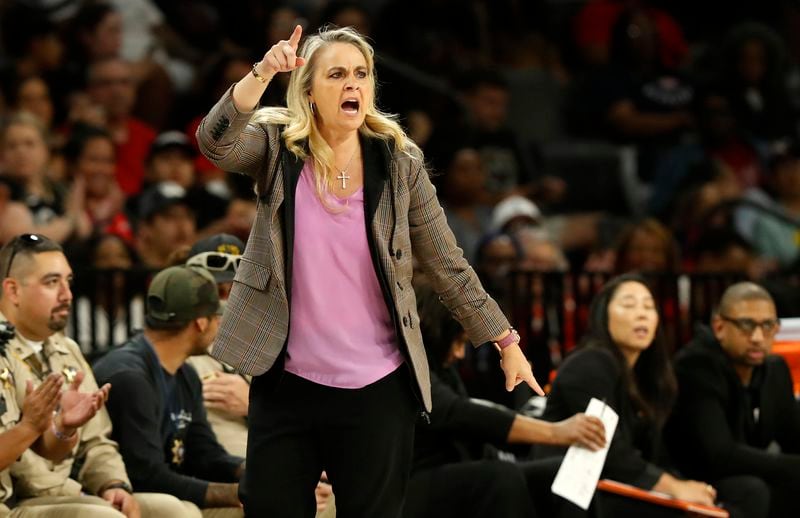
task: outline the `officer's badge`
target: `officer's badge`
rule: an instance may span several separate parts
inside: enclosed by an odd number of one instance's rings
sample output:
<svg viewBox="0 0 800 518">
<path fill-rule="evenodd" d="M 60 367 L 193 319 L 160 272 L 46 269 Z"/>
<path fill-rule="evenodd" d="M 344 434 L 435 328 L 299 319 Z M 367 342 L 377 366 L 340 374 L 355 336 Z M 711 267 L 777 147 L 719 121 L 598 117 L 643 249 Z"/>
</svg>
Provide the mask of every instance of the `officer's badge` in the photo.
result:
<svg viewBox="0 0 800 518">
<path fill-rule="evenodd" d="M 183 465 L 185 450 L 183 442 L 181 439 L 173 439 L 173 445 L 171 451 L 173 455 L 172 459 L 172 463 L 177 466 Z"/>
<path fill-rule="evenodd" d="M 13 382 L 13 376 L 8 368 L 3 368 L 0 372 L 0 382 L 5 389 L 8 390 L 12 388 Z"/>
<path fill-rule="evenodd" d="M 62 370 L 62 374 L 68 384 L 71 384 L 75 379 L 78 373 L 78 369 L 74 367 L 70 366 L 65 366 Z"/>
</svg>

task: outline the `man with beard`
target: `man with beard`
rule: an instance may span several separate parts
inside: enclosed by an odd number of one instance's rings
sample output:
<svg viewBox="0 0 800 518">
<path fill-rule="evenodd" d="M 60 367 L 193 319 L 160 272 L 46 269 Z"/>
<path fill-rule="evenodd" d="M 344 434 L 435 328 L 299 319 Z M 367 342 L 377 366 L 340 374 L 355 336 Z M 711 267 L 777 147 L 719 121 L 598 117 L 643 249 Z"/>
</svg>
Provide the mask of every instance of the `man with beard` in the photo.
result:
<svg viewBox="0 0 800 518">
<path fill-rule="evenodd" d="M 107 405 L 115 428 L 113 438 L 117 440 L 134 484 L 147 490 L 165 492 L 204 508 L 204 517 L 241 517 L 242 512 L 238 497 L 238 481 L 243 472 L 243 459 L 228 454 L 217 440 L 207 420 L 203 402 L 202 384 L 195 370 L 185 362 L 191 356 L 206 354 L 218 330 L 221 306 L 214 277 L 203 268 L 176 266 L 160 271 L 153 279 L 148 290 L 145 331 L 109 353 L 94 366 L 98 379 L 115 387 Z"/>
<path fill-rule="evenodd" d="M 21 234 L 0 249 L 0 271 L 2 275 L 2 296 L 0 300 L 0 320 L 7 320 L 16 328 L 14 337 L 7 344 L 6 355 L 11 356 L 18 408 L 23 406 L 27 384 L 38 385 L 45 382 L 51 372 L 63 376 L 65 384 L 88 394 L 102 393 L 104 400 L 108 393 L 108 386 L 100 391 L 90 368 L 76 343 L 63 335 L 72 303 L 71 284 L 73 273 L 59 244 L 39 234 Z M 111 423 L 105 408 L 99 408 L 92 418 L 81 425 L 52 429 L 59 440 L 72 442 L 70 453 L 62 462 L 53 463 L 28 449 L 11 468 L 11 475 L 16 480 L 15 491 L 20 507 L 81 502 L 92 506 L 80 516 L 132 518 L 151 516 L 166 517 L 199 515 L 199 510 L 168 495 L 133 493 L 117 444 L 110 439 Z M 74 466 L 77 471 L 77 480 L 69 478 Z"/>
<path fill-rule="evenodd" d="M 676 357 L 676 372 L 679 384 L 679 398 L 664 434 L 676 466 L 688 477 L 711 481 L 730 476 L 753 475 L 763 480 L 770 490 L 770 517 L 782 517 L 796 515 L 796 499 L 800 489 L 800 410 L 795 399 L 789 370 L 783 358 L 769 354 L 779 324 L 773 299 L 765 289 L 751 282 L 741 282 L 731 286 L 724 292 L 711 323 L 711 330 L 705 327 L 698 329 L 693 340 Z"/>
</svg>

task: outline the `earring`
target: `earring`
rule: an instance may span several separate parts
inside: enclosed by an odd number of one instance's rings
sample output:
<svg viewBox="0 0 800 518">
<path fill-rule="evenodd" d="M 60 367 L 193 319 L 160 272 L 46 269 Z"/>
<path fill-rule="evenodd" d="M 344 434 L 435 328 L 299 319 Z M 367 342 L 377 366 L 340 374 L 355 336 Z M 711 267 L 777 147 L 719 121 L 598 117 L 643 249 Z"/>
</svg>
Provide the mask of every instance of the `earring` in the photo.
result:
<svg viewBox="0 0 800 518">
<path fill-rule="evenodd" d="M 315 114 L 315 104 L 312 102 L 309 103 L 309 104 L 312 114 Z"/>
</svg>

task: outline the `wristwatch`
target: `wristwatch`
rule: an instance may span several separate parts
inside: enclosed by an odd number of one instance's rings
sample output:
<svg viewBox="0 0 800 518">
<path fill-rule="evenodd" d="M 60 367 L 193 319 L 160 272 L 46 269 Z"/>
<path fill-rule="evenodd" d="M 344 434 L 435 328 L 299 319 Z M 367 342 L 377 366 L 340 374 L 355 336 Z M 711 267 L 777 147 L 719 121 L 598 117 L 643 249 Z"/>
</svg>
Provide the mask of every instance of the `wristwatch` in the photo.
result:
<svg viewBox="0 0 800 518">
<path fill-rule="evenodd" d="M 510 330 L 509 334 L 500 340 L 494 343 L 502 350 L 514 343 L 518 344 L 521 339 L 519 333 L 512 327 Z"/>
<path fill-rule="evenodd" d="M 125 482 L 121 481 L 117 481 L 109 484 L 102 488 L 101 493 L 106 491 L 110 489 L 121 489 L 129 493 L 129 494 L 133 494 L 133 490 L 131 486 Z"/>
</svg>

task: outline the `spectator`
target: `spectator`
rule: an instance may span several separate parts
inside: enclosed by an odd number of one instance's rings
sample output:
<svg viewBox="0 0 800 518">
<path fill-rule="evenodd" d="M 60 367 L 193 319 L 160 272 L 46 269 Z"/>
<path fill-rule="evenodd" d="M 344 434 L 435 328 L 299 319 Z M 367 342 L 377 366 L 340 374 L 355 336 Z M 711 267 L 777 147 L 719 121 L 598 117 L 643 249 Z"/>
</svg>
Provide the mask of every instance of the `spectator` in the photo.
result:
<svg viewBox="0 0 800 518">
<path fill-rule="evenodd" d="M 593 300 L 589 312 L 589 327 L 582 346 L 559 367 L 543 417 L 554 422 L 585 409 L 591 398 L 603 399 L 620 417 L 601 476 L 689 501 L 709 505 L 717 501 L 717 491 L 733 516 L 766 516 L 768 496 L 759 482 L 746 477 L 731 480 L 713 479 L 714 487 L 706 483 L 692 480 L 683 480 L 669 473 L 665 468 L 668 464 L 661 446 L 661 430 L 671 410 L 678 389 L 659 325 L 659 317 L 653 296 L 641 277 L 629 274 L 616 277 L 608 282 Z M 608 517 L 629 514 L 646 515 L 647 505 L 631 500 L 618 501 L 598 495 L 603 501 L 602 510 Z M 543 449 L 541 453 L 553 455 L 556 451 Z"/>
<path fill-rule="evenodd" d="M 16 336 L 8 343 L 8 350 L 22 365 L 12 373 L 17 392 L 17 404 L 22 405 L 27 383 L 43 383 L 49 373 L 60 373 L 75 391 L 80 386 L 84 392 L 108 394 L 108 385 L 99 390 L 91 369 L 76 343 L 63 335 L 72 303 L 71 283 L 72 270 L 60 246 L 41 235 L 25 234 L 17 237 L 0 250 L 0 269 L 3 273 L 3 294 L 0 300 L 0 312 L 16 329 Z M 85 503 L 100 506 L 86 516 L 110 516 L 138 518 L 140 505 L 151 516 L 184 516 L 193 509 L 168 495 L 134 493 L 116 443 L 110 439 L 111 423 L 106 410 L 98 405 L 97 412 L 84 421 L 64 424 L 60 438 L 71 442 L 70 455 L 58 463 L 53 463 L 28 450 L 12 467 L 12 475 L 17 481 L 15 488 L 22 506 L 27 499 L 33 504 L 48 502 L 72 502 L 84 492 L 100 498 L 86 497 Z M 80 466 L 76 480 L 69 477 L 75 466 Z M 114 513 L 109 504 L 119 511 Z"/>
<path fill-rule="evenodd" d="M 31 75 L 26 77 L 20 78 L 11 85 L 11 90 L 6 97 L 12 111 L 25 111 L 36 116 L 48 131 L 52 130 L 55 116 L 55 109 L 50 87 L 46 80 L 41 75 Z"/>
<path fill-rule="evenodd" d="M 139 202 L 135 241 L 137 253 L 143 266 L 153 269 L 163 268 L 169 265 L 169 257 L 174 249 L 189 245 L 195 240 L 196 226 L 194 213 L 188 204 L 185 190 L 177 184 L 170 182 L 162 182 L 151 187 L 141 195 Z"/>
<path fill-rule="evenodd" d="M 173 182 L 187 191 L 187 200 L 195 212 L 198 229 L 202 229 L 216 223 L 217 227 L 225 227 L 224 219 L 232 194 L 225 179 L 209 179 L 201 184 L 197 182 L 195 167 L 195 158 L 196 152 L 189 139 L 183 132 L 173 130 L 159 134 L 152 143 L 148 157 L 146 179 L 147 183 Z"/>
<path fill-rule="evenodd" d="M 33 115 L 22 112 L 10 117 L 5 123 L 2 134 L 2 174 L 19 188 L 21 199 L 30 211 L 38 231 L 61 243 L 73 235 L 80 238 L 88 236 L 91 231 L 91 224 L 83 212 L 85 187 L 81 182 L 76 182 L 69 193 L 63 185 L 49 179 L 47 172 L 50 161 L 47 132 L 41 122 Z"/>
<path fill-rule="evenodd" d="M 203 397 L 209 423 L 221 445 L 230 453 L 245 458 L 247 441 L 247 417 L 249 402 L 250 377 L 238 374 L 230 367 L 206 354 L 192 356 L 186 360 L 196 371 L 203 383 Z M 199 241 L 192 246 L 186 265 L 205 268 L 214 277 L 220 300 L 227 300 L 241 255 L 244 251 L 244 243 L 233 235 L 221 234 Z"/>
<path fill-rule="evenodd" d="M 678 246 L 671 233 L 667 228 L 656 220 L 648 218 L 629 226 L 620 237 L 616 250 L 616 262 L 614 270 L 617 274 L 629 272 L 676 272 L 680 263 Z"/>
<path fill-rule="evenodd" d="M 146 324 L 144 332 L 103 357 L 94 367 L 99 380 L 114 384 L 115 392 L 109 401 L 109 412 L 115 427 L 113 436 L 117 440 L 135 486 L 149 490 L 165 492 L 204 508 L 227 508 L 225 513 L 217 512 L 217 516 L 232 517 L 243 516 L 238 496 L 238 482 L 244 471 L 244 459 L 228 454 L 218 442 L 206 418 L 201 382 L 195 370 L 184 362 L 192 355 L 205 354 L 216 335 L 222 309 L 213 277 L 205 270 L 176 265 L 159 272 L 148 287 Z"/>
<path fill-rule="evenodd" d="M 9 62 L 4 74 L 10 77 L 22 78 L 34 75 L 46 75 L 50 81 L 56 77 L 63 61 L 64 47 L 59 37 L 56 26 L 34 8 L 19 2 L 5 2 L 0 11 L 0 34 L 2 34 L 2 45 Z"/>
<path fill-rule="evenodd" d="M 135 31 L 139 24 L 131 21 L 130 14 L 141 2 L 137 0 L 125 1 L 121 11 L 115 3 L 102 0 L 91 0 L 82 3 L 81 7 L 72 20 L 67 32 L 72 36 L 72 68 L 82 76 L 96 62 L 107 60 L 122 59 L 129 64 L 132 75 L 136 80 L 137 103 L 132 109 L 135 115 L 154 127 L 161 127 L 168 117 L 173 98 L 173 84 L 163 67 L 151 58 L 157 53 L 157 45 L 151 45 L 151 54 L 140 56 L 123 55 L 123 37 L 125 32 Z M 147 15 L 142 15 L 137 22 L 145 22 Z M 143 44 L 147 45 L 146 39 L 142 38 Z M 190 73 L 184 66 L 182 71 Z"/>
<path fill-rule="evenodd" d="M 57 428 L 63 431 L 64 415 L 75 413 L 75 405 L 70 405 L 70 400 L 81 405 L 88 415 L 93 414 L 101 402 L 101 398 L 96 398 L 95 404 L 84 404 L 86 395 L 78 393 L 72 384 L 61 400 L 60 390 L 63 380 L 59 374 L 50 374 L 34 391 L 27 388 L 21 408 L 17 405 L 17 398 L 13 383 L 0 383 L 0 479 L 0 514 L 10 517 L 11 511 L 4 503 L 12 504 L 13 486 L 9 468 L 29 447 L 45 458 L 57 463 L 69 452 L 72 442 L 60 440 L 53 431 L 54 422 L 52 417 L 58 404 L 62 405 Z M 79 504 L 80 496 L 71 503 L 63 502 L 32 506 L 16 510 L 14 517 L 37 516 L 48 518 L 60 518 L 66 516 L 92 516 L 92 506 Z M 0 322 L 0 376 L 10 380 L 10 373 L 16 369 L 4 351 L 8 341 L 14 336 L 14 329 L 5 322 Z"/>
<path fill-rule="evenodd" d="M 487 173 L 479 153 L 474 148 L 462 147 L 454 152 L 451 156 L 443 176 L 439 178 L 440 190 L 440 197 L 447 219 L 448 224 L 453 231 L 458 244 L 464 251 L 464 257 L 471 262 L 475 259 L 476 247 L 480 238 L 489 231 L 491 213 L 490 198 L 485 188 Z"/>
<path fill-rule="evenodd" d="M 472 70 L 461 89 L 461 96 L 465 110 L 458 123 L 438 126 L 432 137 L 427 151 L 436 159 L 440 159 L 443 151 L 453 146 L 453 138 L 477 150 L 487 172 L 486 178 L 482 185 L 492 205 L 512 194 L 521 194 L 543 203 L 555 203 L 564 196 L 565 185 L 563 181 L 551 176 L 537 177 L 535 159 L 532 152 L 522 145 L 520 137 L 508 128 L 509 88 L 504 79 L 492 70 Z"/>
<path fill-rule="evenodd" d="M 787 145 L 775 153 L 771 161 L 772 172 L 770 190 L 776 199 L 764 199 L 766 205 L 777 211 L 775 215 L 765 212 L 756 213 L 752 228 L 752 243 L 759 256 L 776 261 L 781 267 L 786 268 L 795 263 L 800 255 L 800 230 L 797 223 L 793 224 L 789 221 L 800 222 L 800 144 L 795 142 Z"/>
<path fill-rule="evenodd" d="M 754 254 L 752 246 L 734 230 L 729 228 L 721 228 L 719 229 L 711 229 L 700 237 L 697 246 L 693 249 L 695 260 L 694 270 L 701 273 L 732 274 L 749 276 L 754 279 L 759 278 L 763 272 L 764 268 L 762 264 Z"/>
<path fill-rule="evenodd" d="M 85 352 L 99 353 L 125 342 L 134 330 L 142 329 L 144 324 L 144 301 L 137 285 L 138 279 L 144 281 L 141 273 L 130 271 L 135 262 L 133 249 L 121 238 L 114 234 L 98 234 L 86 243 L 88 254 L 88 263 L 91 267 L 92 283 L 85 287 L 84 295 L 77 298 L 75 305 L 77 316 L 77 330 L 68 329 L 68 334 L 77 337 Z"/>
<path fill-rule="evenodd" d="M 410 517 L 458 517 L 479 516 L 528 517 L 534 514 L 532 504 L 547 511 L 541 516 L 552 516 L 549 489 L 559 465 L 559 461 L 508 462 L 500 459 L 497 448 L 515 444 L 530 445 L 534 443 L 569 445 L 575 443 L 594 450 L 602 447 L 605 442 L 604 427 L 598 419 L 579 414 L 558 423 L 548 423 L 516 413 L 506 408 L 470 400 L 456 369 L 457 362 L 464 357 L 466 336 L 461 326 L 455 321 L 430 287 L 420 286 L 415 289 L 418 294 L 418 313 L 430 369 L 434 410 L 429 423 L 418 422 L 415 435 L 414 460 L 404 515 Z"/>
<path fill-rule="evenodd" d="M 229 366 L 217 360 L 208 354 L 191 356 L 186 362 L 194 367 L 203 383 L 203 397 L 208 420 L 219 442 L 229 453 L 242 457 L 246 455 L 247 435 L 247 417 L 249 405 L 249 393 L 251 377 L 237 373 Z M 192 246 L 188 253 L 187 266 L 204 268 L 212 274 L 216 282 L 220 300 L 227 300 L 239 262 L 245 246 L 241 240 L 229 234 L 219 234 L 199 241 Z M 330 484 L 320 481 L 316 489 L 317 503 L 317 516 L 324 512 L 326 516 L 333 516 L 335 512 Z"/>
<path fill-rule="evenodd" d="M 576 129 L 589 135 L 605 138 L 609 135 L 617 142 L 631 143 L 638 147 L 639 155 L 638 171 L 641 178 L 648 181 L 652 178 L 654 164 L 660 152 L 675 145 L 683 132 L 692 125 L 693 120 L 689 109 L 693 98 L 693 88 L 689 82 L 672 68 L 666 67 L 659 59 L 659 40 L 653 21 L 648 12 L 637 8 L 629 8 L 618 16 L 613 26 L 609 64 L 592 73 L 578 89 L 572 107 L 581 127 Z"/>
<path fill-rule="evenodd" d="M 689 46 L 678 23 L 669 12 L 654 6 L 648 0 L 639 0 L 631 3 L 619 0 L 591 0 L 586 2 L 576 16 L 574 22 L 574 29 L 577 47 L 586 63 L 593 66 L 601 66 L 608 63 L 612 37 L 612 29 L 629 4 L 639 5 L 652 19 L 659 42 L 659 60 L 666 66 L 673 68 L 681 66 L 689 55 Z"/>
<path fill-rule="evenodd" d="M 718 73 L 720 82 L 725 86 L 735 116 L 746 130 L 759 139 L 771 141 L 795 135 L 797 130 L 796 121 L 797 110 L 791 102 L 787 88 L 788 64 L 786 47 L 780 36 L 771 28 L 760 23 L 746 22 L 731 28 L 721 48 L 721 54 L 716 61 L 720 69 Z"/>
<path fill-rule="evenodd" d="M 156 133 L 152 127 L 132 116 L 132 110 L 137 96 L 132 67 L 127 62 L 117 58 L 107 58 L 93 63 L 88 67 L 87 76 L 88 85 L 87 90 L 92 101 L 104 109 L 109 130 L 117 147 L 117 180 L 124 193 L 128 195 L 139 193 L 144 177 L 144 163 Z"/>
<path fill-rule="evenodd" d="M 63 150 L 68 172 L 71 178 L 85 185 L 85 200 L 86 212 L 95 231 L 102 233 L 113 233 L 129 243 L 133 243 L 133 234 L 130 222 L 124 212 L 123 207 L 125 197 L 116 181 L 115 174 L 115 146 L 110 133 L 104 129 L 91 126 L 79 125 L 74 127 Z"/>
<path fill-rule="evenodd" d="M 15 236 L 22 233 L 31 232 L 35 229 L 32 215 L 27 207 L 22 202 L 16 201 L 22 197 L 18 192 L 19 188 L 17 184 L 0 175 L 0 246 L 8 242 Z"/>
<path fill-rule="evenodd" d="M 764 183 L 766 168 L 766 150 L 764 144 L 745 131 L 734 115 L 730 102 L 725 95 L 722 87 L 711 86 L 697 94 L 694 103 L 694 111 L 698 125 L 698 141 L 681 144 L 666 152 L 655 165 L 652 195 L 649 202 L 650 210 L 654 215 L 667 219 L 676 208 L 676 203 L 683 194 L 719 175 L 722 168 L 740 190 L 758 187 Z"/>
<path fill-rule="evenodd" d="M 711 321 L 711 329 L 704 326 L 698 328 L 692 341 L 677 354 L 675 364 L 680 390 L 677 405 L 666 430 L 665 438 L 678 468 L 690 476 L 714 480 L 724 477 L 748 475 L 769 486 L 770 498 L 769 517 L 788 517 L 797 511 L 797 493 L 800 488 L 800 410 L 794 397 L 792 380 L 786 362 L 779 356 L 770 354 L 774 337 L 780 325 L 772 298 L 762 286 L 749 282 L 741 282 L 730 286 L 723 294 Z"/>
</svg>

